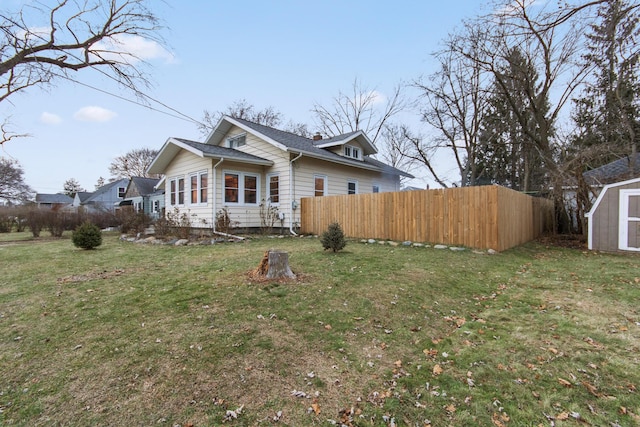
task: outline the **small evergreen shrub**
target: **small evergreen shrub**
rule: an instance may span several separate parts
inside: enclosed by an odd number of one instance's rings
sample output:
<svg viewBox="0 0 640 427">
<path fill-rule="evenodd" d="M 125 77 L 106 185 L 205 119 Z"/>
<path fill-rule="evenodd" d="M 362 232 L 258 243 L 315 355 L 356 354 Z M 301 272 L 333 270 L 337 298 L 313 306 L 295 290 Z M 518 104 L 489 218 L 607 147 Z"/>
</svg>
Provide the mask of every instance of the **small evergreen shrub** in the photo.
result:
<svg viewBox="0 0 640 427">
<path fill-rule="evenodd" d="M 342 249 L 346 246 L 346 241 L 344 233 L 339 223 L 336 222 L 329 225 L 328 229 L 323 233 L 321 237 L 321 241 L 322 245 L 325 250 L 330 249 L 334 252 L 336 252 Z"/>
<path fill-rule="evenodd" d="M 72 241 L 75 246 L 81 248 L 89 250 L 97 247 L 102 244 L 102 237 L 101 230 L 95 225 L 90 222 L 85 222 L 77 227 L 74 231 L 72 235 Z"/>
</svg>

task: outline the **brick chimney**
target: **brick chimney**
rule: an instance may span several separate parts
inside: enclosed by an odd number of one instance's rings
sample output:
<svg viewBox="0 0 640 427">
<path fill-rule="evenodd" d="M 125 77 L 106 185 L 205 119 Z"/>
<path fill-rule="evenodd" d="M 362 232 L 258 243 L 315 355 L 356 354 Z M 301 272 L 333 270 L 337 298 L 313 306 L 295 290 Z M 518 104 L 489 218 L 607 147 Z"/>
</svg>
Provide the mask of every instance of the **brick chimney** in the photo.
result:
<svg viewBox="0 0 640 427">
<path fill-rule="evenodd" d="M 322 134 L 321 136 L 320 132 L 317 132 L 313 137 L 313 141 L 317 141 L 322 140 Z"/>
</svg>

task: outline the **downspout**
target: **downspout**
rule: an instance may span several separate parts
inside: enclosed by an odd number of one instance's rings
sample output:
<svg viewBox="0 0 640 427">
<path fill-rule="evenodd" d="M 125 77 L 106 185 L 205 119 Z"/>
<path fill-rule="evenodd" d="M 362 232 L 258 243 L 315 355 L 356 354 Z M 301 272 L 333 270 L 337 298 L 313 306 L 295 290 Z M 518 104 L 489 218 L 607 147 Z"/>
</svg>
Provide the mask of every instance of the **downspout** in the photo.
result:
<svg viewBox="0 0 640 427">
<path fill-rule="evenodd" d="M 293 163 L 302 157 L 301 151 L 294 159 L 290 160 L 290 164 L 289 189 L 289 201 L 290 225 L 289 230 L 292 235 L 297 236 L 297 234 L 293 229 L 293 205 L 294 201 L 293 196 L 294 198 L 293 189 L 295 180 L 293 170 Z"/>
<path fill-rule="evenodd" d="M 213 167 L 213 200 L 212 207 L 213 205 L 212 226 L 212 231 L 215 235 L 216 231 L 216 218 L 217 206 L 216 202 L 217 198 L 216 196 L 217 186 L 217 177 L 216 170 L 219 165 L 224 161 L 224 157 L 221 157 L 219 161 Z"/>
</svg>

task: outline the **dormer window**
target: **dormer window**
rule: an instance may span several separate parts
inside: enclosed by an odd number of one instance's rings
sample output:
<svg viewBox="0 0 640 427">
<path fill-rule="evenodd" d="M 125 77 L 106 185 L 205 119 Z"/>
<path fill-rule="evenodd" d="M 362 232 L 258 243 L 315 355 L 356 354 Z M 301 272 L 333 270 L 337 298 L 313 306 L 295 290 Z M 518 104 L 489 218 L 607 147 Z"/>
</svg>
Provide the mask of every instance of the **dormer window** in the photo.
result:
<svg viewBox="0 0 640 427">
<path fill-rule="evenodd" d="M 347 157 L 360 160 L 361 158 L 361 152 L 359 148 L 354 146 L 346 145 L 344 147 L 344 156 Z"/>
<path fill-rule="evenodd" d="M 246 143 L 246 134 L 242 134 L 227 138 L 227 147 L 230 148 L 238 148 L 245 145 Z"/>
</svg>

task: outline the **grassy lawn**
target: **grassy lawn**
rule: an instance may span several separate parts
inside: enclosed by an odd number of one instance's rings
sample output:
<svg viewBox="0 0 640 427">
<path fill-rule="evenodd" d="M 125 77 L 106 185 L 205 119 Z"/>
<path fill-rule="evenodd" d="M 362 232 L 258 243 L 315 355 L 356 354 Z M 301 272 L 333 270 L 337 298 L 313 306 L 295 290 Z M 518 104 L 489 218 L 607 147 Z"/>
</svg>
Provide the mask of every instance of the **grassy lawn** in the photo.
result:
<svg viewBox="0 0 640 427">
<path fill-rule="evenodd" d="M 450 426 L 482 425 L 503 426 L 573 425 L 632 426 L 640 424 L 640 256 L 600 254 L 533 243 L 496 255 L 350 242 L 342 253 L 323 252 L 317 238 L 263 239 L 210 246 L 171 247 L 120 242 L 116 236 L 107 236 L 99 250 L 85 251 L 74 248 L 69 239 L 0 243 L 0 425 L 153 425 L 180 426 L 245 425 Z M 258 265 L 265 250 L 275 247 L 289 252 L 292 270 L 300 275 L 297 283 L 251 282 L 248 273 Z"/>
</svg>

